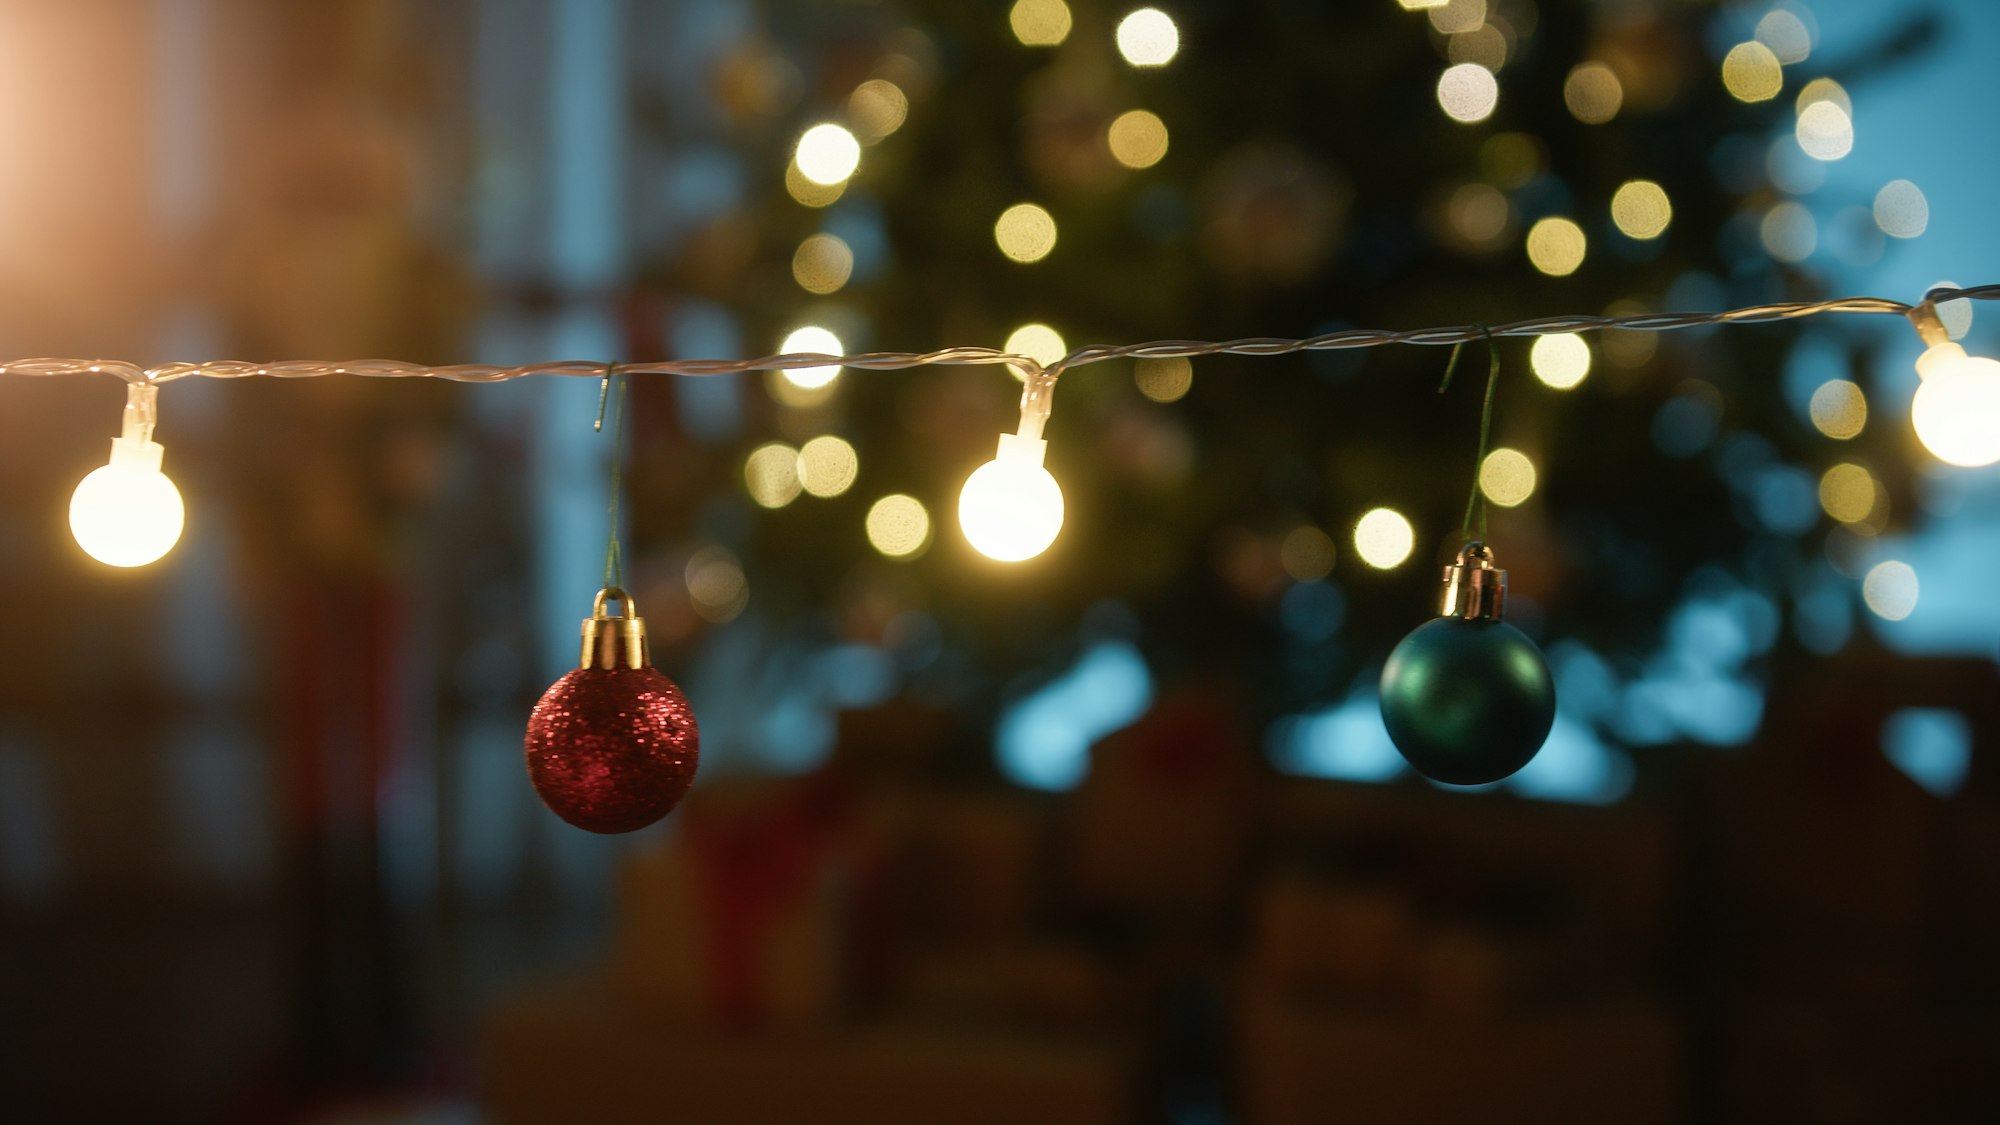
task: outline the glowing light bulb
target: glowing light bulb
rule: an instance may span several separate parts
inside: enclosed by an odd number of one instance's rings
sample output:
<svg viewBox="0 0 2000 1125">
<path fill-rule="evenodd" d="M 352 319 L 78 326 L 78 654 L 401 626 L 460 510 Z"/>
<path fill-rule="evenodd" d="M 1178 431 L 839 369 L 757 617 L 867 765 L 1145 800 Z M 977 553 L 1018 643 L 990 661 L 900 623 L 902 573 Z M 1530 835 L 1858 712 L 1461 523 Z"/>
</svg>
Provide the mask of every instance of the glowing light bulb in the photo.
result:
<svg viewBox="0 0 2000 1125">
<path fill-rule="evenodd" d="M 1054 541 L 1063 523 L 1064 507 L 1060 487 L 1044 466 L 1047 441 L 1018 434 L 1001 434 L 996 458 L 972 472 L 960 493 L 959 520 L 966 538 L 977 551 L 999 562 L 1019 562 L 1040 554 Z"/>
<path fill-rule="evenodd" d="M 175 485 L 161 472 L 163 448 L 151 439 L 157 386 L 137 383 L 129 388 L 122 435 L 114 438 L 108 463 L 87 475 L 74 490 L 70 505 L 70 524 L 75 539 L 88 555 L 110 566 L 142 567 L 162 557 L 175 545 L 184 527 L 184 503 Z"/>
<path fill-rule="evenodd" d="M 1923 380 L 1912 401 L 1911 419 L 1918 438 L 1931 453 L 1945 463 L 1962 467 L 1980 467 L 2000 461 L 2000 360 L 1969 356 L 1959 344 L 1946 342 L 1932 345 L 1917 362 L 1917 370 Z"/>
</svg>

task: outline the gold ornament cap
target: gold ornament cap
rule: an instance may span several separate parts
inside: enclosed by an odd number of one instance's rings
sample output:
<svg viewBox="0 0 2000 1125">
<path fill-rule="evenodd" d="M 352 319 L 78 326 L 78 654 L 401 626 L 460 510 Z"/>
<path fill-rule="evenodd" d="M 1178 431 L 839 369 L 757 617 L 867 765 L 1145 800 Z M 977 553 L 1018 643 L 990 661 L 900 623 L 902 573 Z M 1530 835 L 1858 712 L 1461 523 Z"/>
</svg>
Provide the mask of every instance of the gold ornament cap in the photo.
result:
<svg viewBox="0 0 2000 1125">
<path fill-rule="evenodd" d="M 650 666 L 650 657 L 644 623 L 637 613 L 636 605 L 630 594 L 617 587 L 605 587 L 596 595 L 591 617 L 582 622 L 580 669 L 640 669 Z M 606 602 L 614 599 L 622 604 L 623 616 L 607 615 Z"/>
<path fill-rule="evenodd" d="M 1492 550 L 1476 540 L 1462 548 L 1455 563 L 1444 568 L 1441 615 L 1472 620 L 1502 620 L 1506 598 L 1507 572 L 1495 566 Z"/>
</svg>

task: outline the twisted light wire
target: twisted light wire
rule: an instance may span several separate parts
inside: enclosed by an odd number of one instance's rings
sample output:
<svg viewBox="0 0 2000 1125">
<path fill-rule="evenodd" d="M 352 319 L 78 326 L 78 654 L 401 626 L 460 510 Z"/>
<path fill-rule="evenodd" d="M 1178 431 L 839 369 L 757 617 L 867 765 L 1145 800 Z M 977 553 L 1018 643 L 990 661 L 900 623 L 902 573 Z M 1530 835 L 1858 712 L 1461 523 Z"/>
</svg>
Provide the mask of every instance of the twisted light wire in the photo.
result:
<svg viewBox="0 0 2000 1125">
<path fill-rule="evenodd" d="M 1046 365 L 1029 357 L 986 347 L 951 347 L 925 352 L 877 352 L 837 356 L 820 353 L 791 353 L 746 359 L 688 359 L 618 364 L 618 374 L 699 376 L 836 366 L 870 370 L 897 370 L 933 365 L 1013 365 L 1029 383 L 1046 385 L 1068 369 L 1118 358 L 1190 358 L 1219 355 L 1268 356 L 1392 345 L 1455 345 L 1491 337 L 1528 337 L 1599 330 L 1664 331 L 1707 326 L 1772 322 L 1828 314 L 1894 315 L 1912 318 L 1931 315 L 1935 304 L 1955 300 L 2000 300 L 2000 283 L 1969 287 L 1932 289 L 1917 306 L 1880 297 L 1848 297 L 1812 302 L 1780 302 L 1714 312 L 1663 312 L 1616 316 L 1563 314 L 1489 326 L 1462 325 L 1403 330 L 1347 329 L 1299 339 L 1257 337 L 1223 341 L 1163 340 L 1123 345 L 1085 345 Z M 380 359 L 342 361 L 292 360 L 259 363 L 234 360 L 169 363 L 149 368 L 124 360 L 33 358 L 0 363 L 0 374 L 39 376 L 111 374 L 131 383 L 165 383 L 192 376 L 212 378 L 305 378 L 336 375 L 388 378 L 418 377 L 468 383 L 496 383 L 537 375 L 603 378 L 606 364 L 591 360 L 548 361 L 518 366 L 463 364 L 435 366 Z"/>
</svg>

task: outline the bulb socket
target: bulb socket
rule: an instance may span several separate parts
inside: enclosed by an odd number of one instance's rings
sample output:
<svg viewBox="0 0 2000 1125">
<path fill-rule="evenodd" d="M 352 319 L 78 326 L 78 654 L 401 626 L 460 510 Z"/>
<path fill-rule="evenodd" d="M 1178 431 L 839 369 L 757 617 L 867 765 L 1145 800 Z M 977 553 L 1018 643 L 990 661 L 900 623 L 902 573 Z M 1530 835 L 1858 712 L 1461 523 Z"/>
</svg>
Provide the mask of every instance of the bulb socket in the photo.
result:
<svg viewBox="0 0 2000 1125">
<path fill-rule="evenodd" d="M 636 605 L 631 596 L 618 587 L 606 587 L 596 595 L 591 617 L 582 621 L 580 669 L 640 669 L 650 666 L 650 656 L 644 622 L 637 614 Z M 607 614 L 606 602 L 614 599 L 622 604 L 622 617 Z"/>
<path fill-rule="evenodd" d="M 1044 465 L 1048 442 L 1044 439 L 1019 433 L 1013 434 L 1002 433 L 999 437 L 995 461 L 1003 463 L 1011 462 L 1028 464 L 1038 467 Z"/>
<path fill-rule="evenodd" d="M 1929 347 L 1951 343 L 1950 334 L 1936 308 L 1935 302 L 1926 300 L 1914 307 L 1906 314 L 1920 338 Z"/>
<path fill-rule="evenodd" d="M 111 450 L 107 464 L 118 468 L 148 472 L 161 472 L 163 463 L 163 447 L 156 442 L 122 436 L 111 439 Z"/>
<path fill-rule="evenodd" d="M 1508 572 L 1495 566 L 1491 549 L 1479 542 L 1471 542 L 1462 548 L 1455 563 L 1443 569 L 1443 591 L 1440 616 L 1496 621 L 1503 619 Z"/>
</svg>

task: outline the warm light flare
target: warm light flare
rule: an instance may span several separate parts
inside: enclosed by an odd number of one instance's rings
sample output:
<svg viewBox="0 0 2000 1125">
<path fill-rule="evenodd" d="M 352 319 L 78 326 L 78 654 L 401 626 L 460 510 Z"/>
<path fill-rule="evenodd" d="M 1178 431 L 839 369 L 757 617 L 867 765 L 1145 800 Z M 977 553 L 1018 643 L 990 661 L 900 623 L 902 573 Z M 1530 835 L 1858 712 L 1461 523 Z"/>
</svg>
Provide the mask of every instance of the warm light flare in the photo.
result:
<svg viewBox="0 0 2000 1125">
<path fill-rule="evenodd" d="M 844 354 L 843 343 L 830 330 L 817 326 L 804 326 L 790 333 L 780 345 L 779 354 L 819 354 L 836 356 Z M 826 387 L 839 375 L 841 368 L 836 364 L 783 370 L 782 377 L 796 387 L 810 389 Z"/>
<path fill-rule="evenodd" d="M 1117 26 L 1115 37 L 1120 54 L 1134 67 L 1151 67 L 1164 65 L 1174 57 L 1179 47 L 1178 29 L 1171 17 L 1156 8 L 1142 8 L 1128 14 Z"/>
<path fill-rule="evenodd" d="M 1414 531 L 1408 520 L 1391 508 L 1376 508 L 1363 515 L 1356 525 L 1353 538 L 1357 552 L 1366 564 L 1377 569 L 1390 569 L 1399 565 L 1409 557 L 1414 545 Z"/>
<path fill-rule="evenodd" d="M 1463 63 L 1450 67 L 1441 75 L 1436 88 L 1436 99 L 1446 115 L 1459 122 L 1469 124 L 1481 122 L 1491 116 L 1497 106 L 1498 84 L 1492 72 L 1475 63 Z"/>
<path fill-rule="evenodd" d="M 857 171 L 860 158 L 860 143 L 849 130 L 837 124 L 823 123 L 812 127 L 802 135 L 795 152 L 794 162 L 802 175 L 814 184 L 829 186 L 843 183 Z"/>
<path fill-rule="evenodd" d="M 1039 555 L 1052 544 L 1063 524 L 1064 504 L 1060 487 L 1044 466 L 1046 440 L 1003 433 L 995 459 L 981 466 L 967 479 L 960 494 L 959 513 L 961 529 L 975 550 L 999 562 L 1019 562 Z"/>
<path fill-rule="evenodd" d="M 1955 343 L 1934 344 L 1919 360 L 1917 365 L 1922 381 L 1911 404 L 1911 422 L 1922 444 L 1940 461 L 1959 467 L 1982 467 L 2000 461 L 2000 361 L 1967 355 L 1963 348 Z"/>
<path fill-rule="evenodd" d="M 1567 390 L 1579 385 L 1591 370 L 1592 353 L 1588 343 L 1577 333 L 1554 333 L 1538 337 L 1530 349 L 1531 369 L 1540 381 L 1554 389 Z"/>
<path fill-rule="evenodd" d="M 1538 271 L 1553 277 L 1569 276 L 1580 267 L 1586 255 L 1587 240 L 1580 226 L 1570 219 L 1562 217 L 1549 217 L 1536 222 L 1530 229 L 1526 241 L 1526 249 L 1531 263 Z"/>
<path fill-rule="evenodd" d="M 86 476 L 73 492 L 69 513 L 71 529 L 79 546 L 90 556 L 109 565 L 128 568 L 147 565 L 164 556 L 176 544 L 184 527 L 185 509 L 177 488 L 160 470 L 164 450 L 156 441 L 122 437 L 113 439 L 109 462 Z"/>
</svg>

